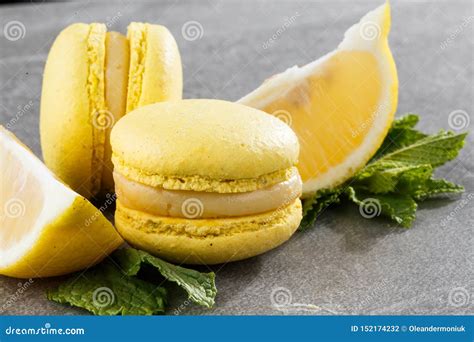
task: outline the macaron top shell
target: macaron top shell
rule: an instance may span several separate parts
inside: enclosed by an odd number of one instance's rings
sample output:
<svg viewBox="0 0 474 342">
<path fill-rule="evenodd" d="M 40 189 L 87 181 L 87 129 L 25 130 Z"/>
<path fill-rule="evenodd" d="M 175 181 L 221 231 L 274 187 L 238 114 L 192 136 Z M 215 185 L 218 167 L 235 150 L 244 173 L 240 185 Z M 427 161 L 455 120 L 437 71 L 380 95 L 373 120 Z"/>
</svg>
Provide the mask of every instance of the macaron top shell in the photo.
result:
<svg viewBox="0 0 474 342">
<path fill-rule="evenodd" d="M 165 102 L 141 107 L 119 120 L 112 130 L 111 139 L 114 166 L 116 171 L 129 178 L 152 186 L 161 186 L 165 188 L 223 192 L 247 191 L 277 183 L 291 176 L 298 158 L 299 148 L 297 137 L 287 125 L 278 119 L 261 111 L 245 106 L 225 101 L 201 99 Z M 222 187 L 215 189 L 205 183 L 216 180 Z M 232 182 L 243 183 L 243 187 L 234 187 Z M 251 186 L 244 186 L 248 180 Z"/>
<path fill-rule="evenodd" d="M 97 178 L 93 178 L 94 153 L 101 136 L 94 136 L 94 129 L 90 106 L 102 106 L 104 99 L 99 97 L 103 90 L 103 81 L 100 77 L 104 61 L 103 51 L 98 51 L 99 46 L 105 38 L 105 24 L 84 24 L 78 23 L 70 26 L 63 30 L 56 39 L 50 51 L 44 72 L 41 105 L 40 128 L 43 157 L 46 164 L 57 176 L 82 195 L 88 197 L 95 191 L 94 184 Z M 96 94 L 92 100 L 89 94 Z M 94 52 L 90 46 L 97 48 Z"/>
<path fill-rule="evenodd" d="M 127 112 L 131 111 L 141 106 L 163 101 L 170 100 L 181 99 L 183 86 L 182 75 L 182 68 L 180 54 L 175 40 L 167 28 L 163 26 L 144 23 L 133 22 L 128 26 L 127 37 L 130 43 L 130 64 L 129 79 L 127 99 Z"/>
</svg>

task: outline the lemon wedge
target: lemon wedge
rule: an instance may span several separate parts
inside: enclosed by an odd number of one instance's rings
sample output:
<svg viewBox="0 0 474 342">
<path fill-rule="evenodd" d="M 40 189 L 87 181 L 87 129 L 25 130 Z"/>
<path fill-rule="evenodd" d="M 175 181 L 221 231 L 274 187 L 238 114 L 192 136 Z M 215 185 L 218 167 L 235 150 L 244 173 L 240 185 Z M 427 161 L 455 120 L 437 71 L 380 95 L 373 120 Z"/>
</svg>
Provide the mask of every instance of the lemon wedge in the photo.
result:
<svg viewBox="0 0 474 342">
<path fill-rule="evenodd" d="M 388 43 L 388 36 L 390 28 L 390 7 L 388 2 L 365 15 L 359 22 L 346 31 L 344 38 L 336 49 L 319 59 L 302 67 L 295 66 L 265 81 L 260 87 L 241 99 L 240 103 L 263 110 L 280 118 L 293 128 L 299 138 L 301 150 L 298 167 L 304 183 L 302 196 L 306 196 L 320 189 L 333 187 L 345 181 L 366 164 L 380 146 L 393 120 L 398 98 L 398 81 L 396 67 Z"/>
<path fill-rule="evenodd" d="M 0 205 L 0 274 L 22 278 L 30 278 L 60 275 L 79 270 L 95 264 L 124 242 L 110 222 L 92 204 L 59 181 L 36 156 L 11 133 L 0 125 L 0 166 L 1 170 Z"/>
</svg>

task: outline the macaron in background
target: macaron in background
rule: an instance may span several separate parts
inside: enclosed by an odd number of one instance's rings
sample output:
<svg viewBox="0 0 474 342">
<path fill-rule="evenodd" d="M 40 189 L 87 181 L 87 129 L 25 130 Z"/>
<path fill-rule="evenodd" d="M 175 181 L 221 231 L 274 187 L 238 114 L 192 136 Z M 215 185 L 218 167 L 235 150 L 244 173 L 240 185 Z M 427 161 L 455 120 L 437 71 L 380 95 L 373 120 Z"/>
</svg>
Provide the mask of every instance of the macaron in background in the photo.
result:
<svg viewBox="0 0 474 342">
<path fill-rule="evenodd" d="M 136 247 L 175 262 L 193 264 L 213 264 L 244 259 L 266 252 L 288 240 L 298 227 L 302 217 L 300 197 L 302 188 L 301 180 L 296 167 L 299 150 L 298 139 L 292 130 L 278 119 L 261 111 L 222 100 L 193 100 L 169 101 L 141 107 L 119 120 L 112 130 L 111 136 L 117 203 L 115 219 L 116 228 L 125 240 Z"/>
<path fill-rule="evenodd" d="M 78 23 L 65 28 L 56 39 L 49 53 L 44 72 L 41 104 L 40 127 L 41 145 L 45 164 L 63 181 L 87 199 L 102 191 L 113 191 L 111 153 L 109 138 L 111 127 L 126 113 L 141 106 L 160 101 L 182 99 L 182 66 L 179 52 L 176 42 L 170 32 L 163 26 L 144 23 L 130 23 L 126 37 L 118 32 L 106 32 L 106 25 L 98 23 L 86 24 Z"/>
</svg>

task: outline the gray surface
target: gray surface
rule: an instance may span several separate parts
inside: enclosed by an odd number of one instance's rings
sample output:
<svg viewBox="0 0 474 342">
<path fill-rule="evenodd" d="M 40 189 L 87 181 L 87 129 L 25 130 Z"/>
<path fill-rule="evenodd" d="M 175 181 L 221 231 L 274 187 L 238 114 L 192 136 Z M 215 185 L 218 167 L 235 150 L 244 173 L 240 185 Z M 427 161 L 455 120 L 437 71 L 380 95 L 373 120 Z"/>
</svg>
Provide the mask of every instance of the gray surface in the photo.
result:
<svg viewBox="0 0 474 342">
<path fill-rule="evenodd" d="M 312 231 L 297 234 L 285 245 L 260 257 L 215 268 L 219 293 L 215 310 L 203 310 L 183 303 L 184 297 L 177 297 L 171 305 L 183 305 L 182 314 L 285 314 L 271 306 L 271 292 L 282 286 L 290 291 L 293 303 L 305 304 L 289 313 L 306 314 L 473 314 L 473 217 L 474 201 L 467 198 L 474 191 L 472 133 L 460 158 L 441 169 L 439 174 L 464 185 L 468 192 L 452 200 L 435 200 L 422 205 L 413 228 L 409 230 L 400 229 L 381 219 L 368 220 L 361 217 L 354 206 L 328 210 Z M 11 42 L 0 36 L 0 123 L 8 126 L 39 155 L 38 118 L 42 71 L 49 47 L 57 33 L 68 24 L 79 21 L 108 21 L 109 28 L 124 32 L 129 21 L 148 21 L 167 25 L 177 39 L 183 57 L 185 80 L 185 96 L 236 100 L 257 86 L 263 79 L 292 65 L 309 62 L 336 47 L 344 31 L 365 13 L 383 2 L 313 2 L 301 1 L 269 2 L 176 2 L 145 4 L 117 2 L 113 4 L 62 3 L 0 7 L 0 23 L 2 27 L 11 20 L 21 21 L 27 30 L 23 39 Z M 414 111 L 422 114 L 421 127 L 430 133 L 448 127 L 448 114 L 455 110 L 464 110 L 473 118 L 473 6 L 471 1 L 430 2 L 422 1 L 413 3 L 392 1 L 393 19 L 390 41 L 397 64 L 400 81 L 399 113 Z M 0 310 L 5 314 L 75 314 L 84 312 L 48 302 L 43 291 L 59 280 L 35 280 L 19 298 L 11 297 L 17 292 L 19 280 L 0 276 Z M 184 40 L 180 28 L 190 19 L 200 22 L 204 31 L 201 39 L 190 41 Z M 297 14 L 296 20 L 267 50 L 261 47 L 288 18 Z M 319 305 L 322 310 L 307 305 Z M 5 305 L 10 298 L 13 305 Z"/>
</svg>

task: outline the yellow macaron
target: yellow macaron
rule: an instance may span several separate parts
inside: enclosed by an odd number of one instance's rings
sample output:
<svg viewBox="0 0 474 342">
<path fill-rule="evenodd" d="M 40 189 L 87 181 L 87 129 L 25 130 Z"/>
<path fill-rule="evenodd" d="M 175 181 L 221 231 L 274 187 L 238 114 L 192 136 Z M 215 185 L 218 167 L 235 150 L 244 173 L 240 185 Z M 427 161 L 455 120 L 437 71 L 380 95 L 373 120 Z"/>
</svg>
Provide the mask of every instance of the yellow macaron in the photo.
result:
<svg viewBox="0 0 474 342">
<path fill-rule="evenodd" d="M 126 37 L 118 32 L 106 32 L 106 25 L 98 23 L 87 24 L 77 23 L 69 26 L 61 32 L 55 41 L 49 53 L 44 72 L 41 103 L 40 132 L 44 162 L 56 175 L 73 189 L 88 198 L 100 192 L 113 190 L 111 151 L 109 140 L 110 130 L 114 123 L 129 111 L 144 105 L 161 101 L 182 99 L 182 68 L 180 56 L 176 42 L 170 32 L 163 26 L 140 23 L 130 23 Z"/>
<path fill-rule="evenodd" d="M 302 185 L 296 166 L 299 150 L 298 138 L 288 126 L 276 118 L 256 109 L 230 102 L 203 99 L 191 100 L 169 101 L 141 107 L 119 120 L 112 130 L 111 136 L 117 204 L 115 219 L 116 228 L 127 242 L 149 252 L 175 262 L 195 264 L 214 264 L 243 259 L 263 253 L 285 242 L 296 230 L 301 220 L 302 214 L 300 197 Z"/>
</svg>

